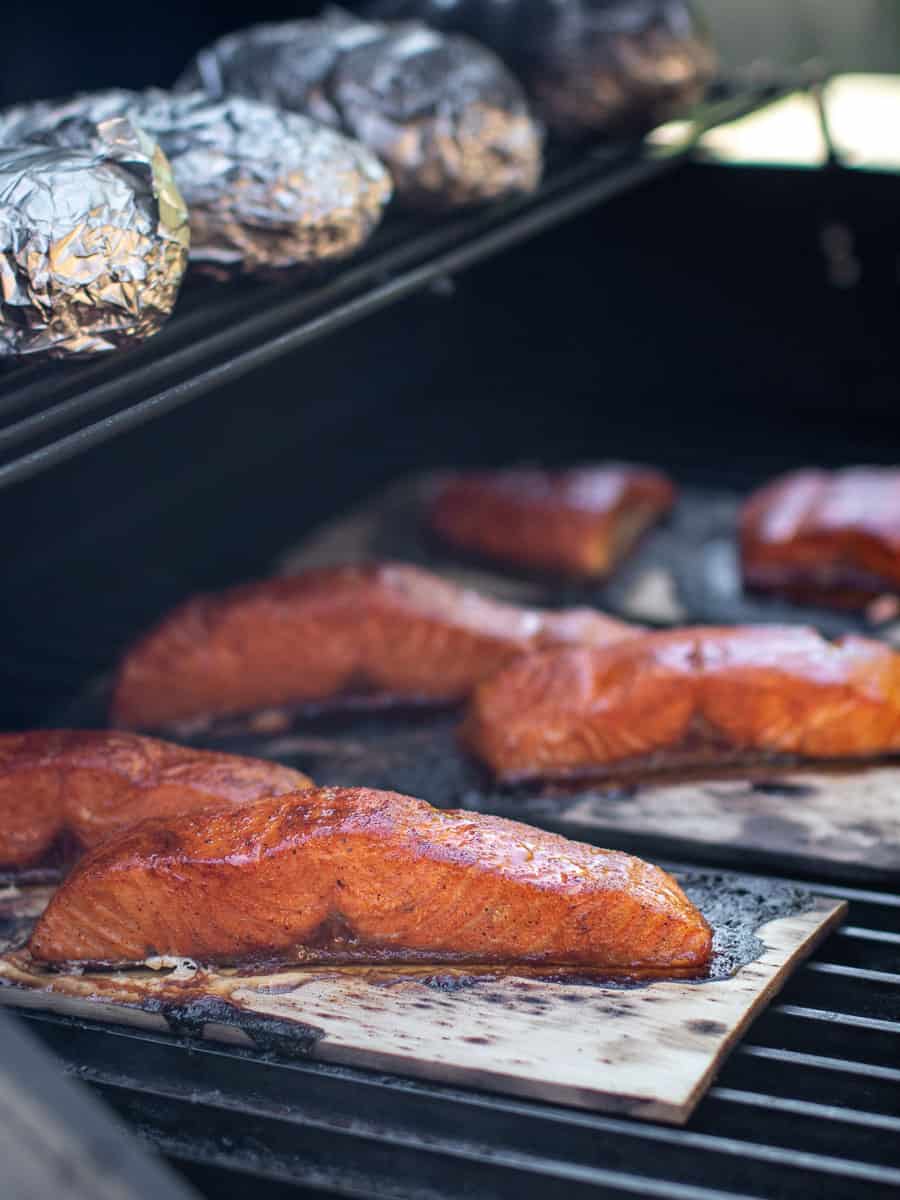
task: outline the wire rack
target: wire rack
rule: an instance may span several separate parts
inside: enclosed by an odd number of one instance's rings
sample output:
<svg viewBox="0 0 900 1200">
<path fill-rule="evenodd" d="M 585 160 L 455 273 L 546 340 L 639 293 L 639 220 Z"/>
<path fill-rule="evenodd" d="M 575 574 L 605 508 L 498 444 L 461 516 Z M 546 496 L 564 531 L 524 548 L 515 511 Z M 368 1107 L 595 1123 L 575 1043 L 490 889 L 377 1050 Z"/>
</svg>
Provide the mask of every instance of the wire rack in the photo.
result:
<svg viewBox="0 0 900 1200">
<path fill-rule="evenodd" d="M 21 481 L 236 380 L 512 246 L 679 166 L 692 152 L 698 139 L 710 128 L 743 117 L 810 82 L 799 75 L 788 82 L 755 81 L 723 87 L 685 122 L 678 138 L 657 149 L 646 143 L 584 147 L 550 152 L 546 177 L 536 194 L 440 221 L 423 222 L 393 215 L 360 256 L 340 271 L 308 281 L 304 287 L 270 283 L 234 282 L 228 285 L 189 281 L 174 316 L 161 333 L 140 347 L 82 364 L 25 365 L 0 371 L 0 488 Z"/>
</svg>

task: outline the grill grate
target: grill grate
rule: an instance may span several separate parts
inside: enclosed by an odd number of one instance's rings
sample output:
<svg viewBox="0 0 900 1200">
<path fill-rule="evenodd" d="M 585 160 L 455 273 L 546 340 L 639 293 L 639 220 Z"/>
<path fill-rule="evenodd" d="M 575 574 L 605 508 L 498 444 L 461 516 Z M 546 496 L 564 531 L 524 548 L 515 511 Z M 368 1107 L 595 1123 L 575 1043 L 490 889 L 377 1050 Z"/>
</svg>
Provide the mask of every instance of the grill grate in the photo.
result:
<svg viewBox="0 0 900 1200">
<path fill-rule="evenodd" d="M 850 901 L 849 922 L 791 979 L 777 1002 L 754 1024 L 685 1128 L 673 1128 L 345 1068 L 104 1027 L 90 1022 L 30 1014 L 32 1026 L 75 1074 L 83 1078 L 165 1154 L 187 1165 L 196 1183 L 209 1171 L 211 1193 L 221 1197 L 221 1171 L 238 1172 L 244 1188 L 252 1177 L 266 1194 L 292 1196 L 295 1188 L 320 1188 L 332 1193 L 364 1197 L 548 1197 L 565 1189 L 570 1196 L 657 1196 L 682 1200 L 738 1200 L 742 1197 L 805 1199 L 897 1196 L 900 1185 L 900 977 L 895 970 L 900 942 L 900 895 L 823 885 L 820 892 Z"/>
<path fill-rule="evenodd" d="M 640 145 L 603 146 L 551 153 L 544 182 L 536 194 L 434 224 L 394 216 L 350 267 L 300 291 L 275 284 L 236 282 L 226 288 L 201 283 L 189 284 L 172 321 L 143 347 L 93 363 L 19 367 L 0 374 L 0 488 L 22 480 L 136 427 L 379 310 L 675 167 L 689 155 L 699 136 L 709 128 L 747 114 L 808 83 L 806 74 L 787 84 L 749 82 L 729 87 L 700 107 L 680 141 L 657 152 Z"/>
</svg>

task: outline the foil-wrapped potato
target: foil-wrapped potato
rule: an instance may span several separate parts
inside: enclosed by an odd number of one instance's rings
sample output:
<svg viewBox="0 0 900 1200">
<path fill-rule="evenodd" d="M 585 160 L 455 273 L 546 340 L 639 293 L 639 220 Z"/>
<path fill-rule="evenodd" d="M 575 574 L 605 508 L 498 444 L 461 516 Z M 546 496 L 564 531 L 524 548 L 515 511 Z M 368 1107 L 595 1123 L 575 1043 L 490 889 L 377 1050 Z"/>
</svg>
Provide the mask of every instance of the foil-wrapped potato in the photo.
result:
<svg viewBox="0 0 900 1200">
<path fill-rule="evenodd" d="M 70 357 L 133 346 L 158 331 L 173 309 L 187 262 L 189 236 L 186 210 L 165 158 L 153 142 L 126 120 L 106 122 L 90 149 L 42 146 L 0 149 L 0 358 L 24 356 Z"/>
<path fill-rule="evenodd" d="M 439 30 L 466 33 L 491 47 L 520 77 L 540 116 L 554 132 L 569 136 L 593 133 L 640 133 L 685 110 L 702 97 L 716 70 L 716 57 L 706 31 L 687 0 L 421 0 L 376 0 L 370 12 L 385 19 L 416 18 Z"/>
<path fill-rule="evenodd" d="M 258 98 L 313 117 L 360 139 L 389 166 L 400 199 L 411 208 L 450 209 L 531 191 L 538 183 L 541 167 L 541 137 L 519 84 L 494 54 L 467 38 L 440 34 L 413 23 L 394 25 L 361 22 L 335 9 L 322 18 L 253 27 L 227 36 L 199 53 L 175 88 L 188 91 L 201 87 L 216 97 L 235 93 Z"/>
<path fill-rule="evenodd" d="M 235 95 L 215 101 L 203 93 L 172 95 L 156 89 L 139 92 L 117 89 L 60 100 L 21 105 L 0 114 L 0 142 L 40 141 L 79 147 L 94 145 L 98 124 L 124 113 L 158 142 L 170 161 L 176 181 L 190 211 L 192 263 L 246 272 L 316 265 L 342 257 L 360 247 L 377 225 L 393 190 L 386 169 L 366 147 L 301 115 Z"/>
</svg>

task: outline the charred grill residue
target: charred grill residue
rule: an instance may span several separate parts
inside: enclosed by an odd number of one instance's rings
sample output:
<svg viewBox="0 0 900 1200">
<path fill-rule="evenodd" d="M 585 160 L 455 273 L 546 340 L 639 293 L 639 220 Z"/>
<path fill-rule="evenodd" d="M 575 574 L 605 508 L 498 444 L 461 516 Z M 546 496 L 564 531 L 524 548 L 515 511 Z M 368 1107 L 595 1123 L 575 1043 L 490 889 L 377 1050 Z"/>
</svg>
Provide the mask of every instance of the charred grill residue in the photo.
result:
<svg viewBox="0 0 900 1200">
<path fill-rule="evenodd" d="M 797 915 L 809 910 L 813 903 L 811 895 L 803 890 L 779 881 L 759 878 L 745 879 L 699 872 L 678 875 L 679 882 L 690 899 L 701 910 L 714 931 L 713 956 L 707 979 L 722 979 L 730 977 L 743 967 L 759 958 L 766 948 L 757 935 L 757 931 L 768 922 Z"/>
<path fill-rule="evenodd" d="M 186 1038 L 201 1039 L 205 1025 L 212 1023 L 237 1027 L 252 1040 L 257 1050 L 264 1055 L 272 1054 L 281 1057 L 309 1057 L 314 1050 L 316 1043 L 325 1036 L 324 1030 L 317 1026 L 294 1020 L 289 1021 L 264 1015 L 245 1008 L 232 999 L 226 1000 L 217 997 L 200 995 L 184 1003 L 174 1003 L 165 998 L 155 999 L 144 1006 L 147 1010 L 157 1012 L 165 1019 L 174 1035 Z"/>
</svg>

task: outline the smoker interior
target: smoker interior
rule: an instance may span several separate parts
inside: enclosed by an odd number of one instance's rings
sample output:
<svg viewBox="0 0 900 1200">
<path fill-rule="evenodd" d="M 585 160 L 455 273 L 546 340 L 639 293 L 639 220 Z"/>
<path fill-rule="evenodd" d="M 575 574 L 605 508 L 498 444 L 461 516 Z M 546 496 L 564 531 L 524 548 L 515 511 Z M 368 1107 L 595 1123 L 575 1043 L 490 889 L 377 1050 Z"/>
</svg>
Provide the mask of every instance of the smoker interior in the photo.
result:
<svg viewBox="0 0 900 1200">
<path fill-rule="evenodd" d="M 303 533 L 403 474 L 433 467 L 538 459 L 552 464 L 614 456 L 659 463 L 687 484 L 741 490 L 790 465 L 898 460 L 896 181 L 866 174 L 732 171 L 695 164 L 656 180 L 243 378 L 3 493 L 5 726 L 22 727 L 42 720 L 108 668 L 124 641 L 184 594 L 258 574 Z M 282 1048 L 244 1053 L 36 1015 L 28 1024 L 208 1196 L 227 1197 L 254 1187 L 262 1198 L 333 1193 L 361 1197 L 653 1196 L 684 1198 L 895 1195 L 900 1181 L 900 898 L 894 889 L 859 891 L 832 880 L 819 890 L 851 900 L 847 927 L 826 942 L 739 1045 L 688 1126 L 680 1130 L 288 1058 Z M 852 227 L 863 275 L 851 293 L 831 286 L 821 227 L 836 221 Z M 715 860 L 697 849 L 691 865 Z"/>
</svg>

